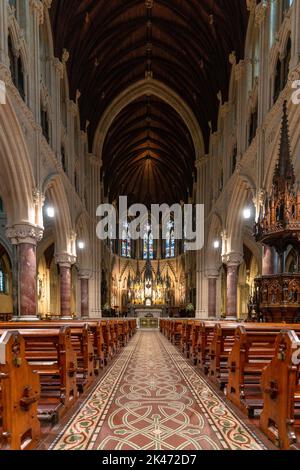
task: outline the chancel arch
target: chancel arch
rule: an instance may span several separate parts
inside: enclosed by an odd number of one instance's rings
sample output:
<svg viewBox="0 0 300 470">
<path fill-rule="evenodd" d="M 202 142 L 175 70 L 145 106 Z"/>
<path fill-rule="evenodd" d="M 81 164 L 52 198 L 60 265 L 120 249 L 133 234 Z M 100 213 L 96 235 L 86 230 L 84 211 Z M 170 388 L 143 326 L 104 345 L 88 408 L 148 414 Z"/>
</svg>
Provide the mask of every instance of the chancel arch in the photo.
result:
<svg viewBox="0 0 300 470">
<path fill-rule="evenodd" d="M 204 142 L 200 126 L 192 111 L 179 95 L 163 83 L 153 79 L 146 79 L 137 82 L 126 89 L 115 99 L 105 111 L 101 119 L 96 132 L 93 147 L 93 153 L 101 159 L 102 155 L 104 142 L 108 132 L 114 120 L 122 110 L 132 102 L 145 95 L 153 95 L 164 101 L 176 110 L 183 120 L 188 128 L 193 139 L 196 154 L 197 158 L 205 154 Z"/>
<path fill-rule="evenodd" d="M 7 222 L 8 226 L 25 223 L 35 224 L 38 223 L 35 216 L 34 192 L 35 184 L 34 177 L 26 143 L 17 118 L 12 105 L 8 94 L 6 104 L 0 106 L 0 145 L 1 147 L 0 160 L 1 169 L 0 174 L 0 188 L 1 196 L 4 202 L 7 216 Z M 18 158 L 14 157 L 18 154 Z"/>
</svg>

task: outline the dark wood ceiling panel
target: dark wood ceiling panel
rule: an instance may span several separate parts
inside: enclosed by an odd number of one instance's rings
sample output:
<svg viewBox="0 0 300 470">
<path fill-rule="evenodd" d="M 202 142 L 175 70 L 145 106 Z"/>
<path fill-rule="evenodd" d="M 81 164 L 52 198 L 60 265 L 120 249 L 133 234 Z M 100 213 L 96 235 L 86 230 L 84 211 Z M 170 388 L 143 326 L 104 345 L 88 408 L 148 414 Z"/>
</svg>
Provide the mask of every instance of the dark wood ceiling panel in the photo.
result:
<svg viewBox="0 0 300 470">
<path fill-rule="evenodd" d="M 70 98 L 74 100 L 78 89 L 81 93 L 79 101 L 82 128 L 89 122 L 88 133 L 91 150 L 97 127 L 104 112 L 114 99 L 129 86 L 142 79 L 149 73 L 179 94 L 191 108 L 200 124 L 207 151 L 209 142 L 210 124 L 216 131 L 219 102 L 217 95 L 220 90 L 224 102 L 228 99 L 230 71 L 229 54 L 234 50 L 238 61 L 243 57 L 248 19 L 246 0 L 138 0 L 53 0 L 50 13 L 54 38 L 55 55 L 61 59 L 64 48 L 71 54 L 67 65 L 70 85 Z M 188 130 L 177 113 L 157 98 L 152 97 L 150 107 L 146 96 L 128 106 L 115 120 L 106 139 L 103 158 L 103 169 L 106 191 L 112 201 L 122 194 L 130 194 L 132 201 L 145 202 L 173 202 L 185 199 L 192 190 L 195 155 L 192 140 Z"/>
</svg>

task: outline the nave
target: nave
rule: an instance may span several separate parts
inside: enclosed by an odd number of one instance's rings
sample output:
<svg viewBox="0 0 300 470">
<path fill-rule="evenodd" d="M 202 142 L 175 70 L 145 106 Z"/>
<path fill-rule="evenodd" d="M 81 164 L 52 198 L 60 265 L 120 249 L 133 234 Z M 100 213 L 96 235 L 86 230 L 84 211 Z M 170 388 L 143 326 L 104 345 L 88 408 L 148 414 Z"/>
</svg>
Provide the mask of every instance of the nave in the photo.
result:
<svg viewBox="0 0 300 470">
<path fill-rule="evenodd" d="M 53 429 L 53 435 L 59 433 L 49 447 L 50 450 L 221 450 L 262 450 L 272 448 L 271 444 L 266 445 L 259 432 L 253 432 L 253 425 L 249 427 L 244 417 L 239 417 L 237 410 L 233 410 L 190 362 L 164 337 L 157 331 L 142 330 L 137 333 L 100 380 L 94 389 L 88 396 L 76 414 L 70 418 L 60 431 Z"/>
</svg>

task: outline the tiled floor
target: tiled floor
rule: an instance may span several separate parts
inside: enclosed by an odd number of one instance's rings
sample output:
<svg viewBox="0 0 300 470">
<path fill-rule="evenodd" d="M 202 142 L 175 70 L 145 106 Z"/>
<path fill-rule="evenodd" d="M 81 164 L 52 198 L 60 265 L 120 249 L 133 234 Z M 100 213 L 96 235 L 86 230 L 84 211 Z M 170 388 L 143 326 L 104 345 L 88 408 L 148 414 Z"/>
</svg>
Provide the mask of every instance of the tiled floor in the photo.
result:
<svg viewBox="0 0 300 470">
<path fill-rule="evenodd" d="M 100 380 L 95 388 L 61 429 L 57 429 L 55 439 L 48 448 L 55 450 L 216 450 L 230 449 L 247 450 L 265 450 L 265 441 L 243 417 L 234 411 L 220 395 L 212 388 L 207 383 L 191 364 L 157 331 L 139 331 Z"/>
</svg>

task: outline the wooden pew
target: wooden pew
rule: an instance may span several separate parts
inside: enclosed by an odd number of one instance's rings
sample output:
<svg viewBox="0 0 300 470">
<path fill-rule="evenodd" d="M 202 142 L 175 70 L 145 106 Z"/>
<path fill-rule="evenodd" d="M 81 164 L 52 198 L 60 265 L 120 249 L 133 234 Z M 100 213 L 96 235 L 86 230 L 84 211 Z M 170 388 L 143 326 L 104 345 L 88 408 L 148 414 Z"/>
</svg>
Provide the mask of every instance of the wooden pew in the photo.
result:
<svg viewBox="0 0 300 470">
<path fill-rule="evenodd" d="M 77 360 L 71 341 L 71 333 L 69 327 L 63 327 L 59 329 L 20 329 L 19 332 L 25 340 L 25 355 L 28 362 L 32 368 L 39 374 L 41 387 L 41 392 L 38 407 L 38 415 L 40 420 L 50 422 L 55 425 L 65 413 L 75 402 L 78 396 L 76 384 Z"/>
<path fill-rule="evenodd" d="M 199 349 L 199 337 L 200 333 L 201 321 L 199 320 L 194 320 L 191 335 L 191 345 L 190 350 L 191 350 L 190 355 L 192 362 L 193 360 L 194 365 L 197 365 L 198 361 Z"/>
<path fill-rule="evenodd" d="M 180 347 L 182 341 L 183 327 L 183 320 L 176 319 L 171 322 L 171 342 L 176 346 Z"/>
<path fill-rule="evenodd" d="M 212 341 L 214 332 L 215 324 L 216 326 L 217 321 L 200 321 L 200 328 L 198 340 L 198 357 L 195 361 L 203 373 L 208 374 L 209 370 L 210 360 L 209 354 L 210 350 L 210 345 Z"/>
<path fill-rule="evenodd" d="M 295 443 L 299 451 L 300 439 L 299 441 L 300 419 L 300 386 L 299 382 L 300 372 L 300 338 L 295 331 L 283 331 L 276 337 L 274 354 L 270 363 L 262 371 L 261 383 L 263 396 L 263 408 L 260 418 L 260 427 L 270 440 L 281 449 L 290 449 Z"/>
<path fill-rule="evenodd" d="M 192 333 L 194 321 L 192 320 L 184 320 L 182 326 L 182 331 L 180 347 L 182 353 L 186 355 L 187 358 L 189 358 L 191 353 L 192 341 Z"/>
<path fill-rule="evenodd" d="M 105 364 L 106 366 L 111 358 L 112 360 L 113 354 L 112 344 L 111 335 L 111 331 L 110 324 L 109 320 L 102 320 L 101 323 L 102 332 L 103 336 L 104 352 Z"/>
<path fill-rule="evenodd" d="M 229 375 L 227 389 L 227 397 L 245 413 L 250 417 L 254 417 L 256 412 L 262 411 L 263 405 L 263 399 L 260 381 L 263 368 L 271 362 L 275 352 L 275 341 L 278 334 L 282 329 L 286 330 L 292 325 L 276 324 L 261 324 L 245 324 L 238 327 L 235 333 L 235 339 L 233 347 L 229 355 L 228 363 Z M 300 324 L 291 326 L 299 330 Z"/>
<path fill-rule="evenodd" d="M 87 323 L 83 323 L 83 326 L 75 322 L 53 321 L 49 322 L 39 321 L 34 322 L 12 322 L 1 324 L 1 326 L 6 329 L 45 329 L 49 330 L 54 329 L 66 328 L 66 325 L 70 324 L 70 335 L 72 347 L 76 354 L 76 375 L 77 387 L 80 392 L 82 392 L 90 386 L 94 380 L 95 375 L 94 368 L 94 349 L 93 338 L 90 327 Z"/>
<path fill-rule="evenodd" d="M 235 332 L 238 325 L 237 323 L 227 322 L 220 322 L 215 324 L 211 342 L 209 348 L 208 378 L 223 391 L 228 382 L 228 358 L 234 344 Z"/>
<path fill-rule="evenodd" d="M 0 338 L 0 450 L 29 450 L 35 448 L 40 438 L 40 424 L 38 418 L 37 405 L 40 395 L 40 386 L 38 374 L 32 370 L 25 358 L 25 341 L 17 331 L 4 331 Z"/>
</svg>

